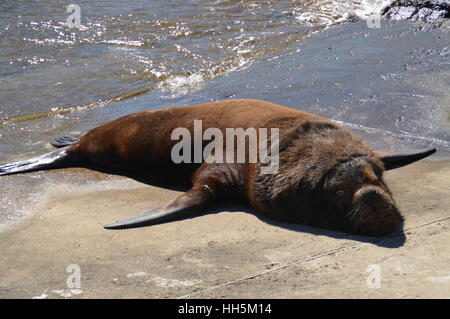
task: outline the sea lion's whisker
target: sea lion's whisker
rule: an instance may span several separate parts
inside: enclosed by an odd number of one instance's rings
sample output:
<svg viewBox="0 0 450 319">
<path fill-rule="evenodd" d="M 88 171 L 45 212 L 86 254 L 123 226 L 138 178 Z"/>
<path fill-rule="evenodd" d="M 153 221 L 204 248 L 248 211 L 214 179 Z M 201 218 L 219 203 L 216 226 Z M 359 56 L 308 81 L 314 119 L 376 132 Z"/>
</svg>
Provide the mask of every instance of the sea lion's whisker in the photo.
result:
<svg viewBox="0 0 450 319">
<path fill-rule="evenodd" d="M 366 209 L 362 209 L 360 212 L 359 225 L 362 225 L 363 223 L 363 218 L 366 212 Z"/>
<path fill-rule="evenodd" d="M 345 216 L 349 216 L 350 214 L 350 221 L 354 221 L 353 220 L 356 216 L 360 214 L 360 211 L 362 207 L 361 203 L 359 203 L 355 205 L 351 211 L 350 209 L 350 212 Z"/>
<path fill-rule="evenodd" d="M 353 216 L 355 213 L 357 209 L 357 208 L 355 205 L 345 216 L 345 217 L 349 217 L 351 214 L 351 218 L 353 218 Z"/>
</svg>

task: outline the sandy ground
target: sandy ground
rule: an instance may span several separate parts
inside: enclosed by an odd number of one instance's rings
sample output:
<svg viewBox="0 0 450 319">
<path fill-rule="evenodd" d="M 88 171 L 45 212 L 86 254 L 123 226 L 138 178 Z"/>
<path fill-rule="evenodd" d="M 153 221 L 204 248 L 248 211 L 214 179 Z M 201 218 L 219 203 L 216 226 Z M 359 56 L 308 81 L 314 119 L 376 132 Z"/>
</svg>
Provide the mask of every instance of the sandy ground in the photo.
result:
<svg viewBox="0 0 450 319">
<path fill-rule="evenodd" d="M 0 234 L 0 298 L 267 298 L 450 298 L 450 292 L 450 231 L 450 162 L 422 162 L 386 173 L 386 178 L 405 217 L 404 231 L 384 238 L 357 237 L 337 232 L 320 230 L 305 226 L 282 224 L 260 219 L 250 211 L 244 212 L 244 208 L 222 209 L 207 215 L 160 225 L 130 230 L 111 231 L 103 229 L 102 225 L 156 206 L 174 197 L 178 192 L 150 186 L 125 178 L 117 178 L 118 188 L 93 191 L 87 188 L 76 192 L 54 192 L 37 210 L 33 217 Z M 75 173 L 92 174 L 101 179 L 103 174 L 80 169 L 71 169 Z M 79 286 L 76 278 L 79 269 Z"/>
</svg>

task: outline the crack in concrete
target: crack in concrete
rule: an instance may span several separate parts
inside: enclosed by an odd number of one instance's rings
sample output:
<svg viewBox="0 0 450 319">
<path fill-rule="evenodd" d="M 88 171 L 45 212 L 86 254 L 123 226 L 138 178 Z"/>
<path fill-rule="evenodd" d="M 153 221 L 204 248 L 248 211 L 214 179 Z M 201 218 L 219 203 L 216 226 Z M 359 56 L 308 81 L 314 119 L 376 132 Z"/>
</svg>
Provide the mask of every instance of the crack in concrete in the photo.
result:
<svg viewBox="0 0 450 319">
<path fill-rule="evenodd" d="M 344 251 L 369 244 L 378 243 L 386 240 L 404 235 L 406 232 L 442 222 L 445 221 L 450 220 L 450 217 L 444 218 L 432 221 L 419 225 L 408 228 L 391 235 L 375 239 L 368 242 L 362 242 L 357 244 L 351 245 L 344 245 L 335 249 L 322 253 L 300 260 L 295 260 L 280 266 L 261 272 L 242 277 L 234 280 L 217 285 L 209 287 L 205 289 L 198 291 L 193 292 L 189 294 L 178 297 L 177 299 L 183 299 L 187 298 L 204 293 L 208 291 L 232 285 L 241 282 L 252 279 L 271 273 L 288 268 L 292 266 L 307 262 L 327 256 L 333 255 L 339 252 Z"/>
</svg>

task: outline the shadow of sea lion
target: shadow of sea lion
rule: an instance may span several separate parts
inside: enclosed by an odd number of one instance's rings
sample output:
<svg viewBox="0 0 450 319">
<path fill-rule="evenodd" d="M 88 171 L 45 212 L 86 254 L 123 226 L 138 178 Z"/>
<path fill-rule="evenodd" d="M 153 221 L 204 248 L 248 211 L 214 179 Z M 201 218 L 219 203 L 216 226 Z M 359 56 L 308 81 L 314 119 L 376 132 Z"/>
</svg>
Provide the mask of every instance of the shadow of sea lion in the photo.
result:
<svg viewBox="0 0 450 319">
<path fill-rule="evenodd" d="M 213 213 L 216 213 L 226 211 L 235 212 L 243 212 L 252 214 L 260 220 L 270 225 L 286 229 L 288 230 L 320 236 L 325 236 L 337 239 L 344 239 L 373 244 L 380 247 L 387 248 L 398 248 L 404 245 L 406 238 L 403 227 L 404 227 L 403 219 L 397 230 L 390 234 L 380 237 L 357 235 L 342 232 L 334 230 L 323 229 L 301 224 L 296 224 L 277 221 L 260 215 L 252 209 L 242 204 L 233 205 L 227 204 L 225 205 L 220 205 L 210 212 L 202 215 Z"/>
<path fill-rule="evenodd" d="M 293 231 L 320 236 L 325 236 L 337 239 L 353 240 L 359 242 L 373 244 L 380 247 L 387 248 L 398 248 L 404 245 L 406 238 L 404 231 L 404 222 L 402 220 L 397 230 L 390 234 L 380 237 L 357 235 L 350 234 L 334 230 L 324 229 L 306 225 L 281 222 L 259 215 L 244 199 L 238 200 L 234 198 L 231 202 L 223 202 L 215 205 L 205 212 L 192 216 L 184 216 L 165 221 L 160 221 L 156 223 L 148 223 L 141 226 L 148 226 L 156 224 L 161 224 L 190 219 L 212 214 L 224 212 L 243 212 L 251 214 L 267 224 Z M 121 171 L 116 169 L 112 170 L 107 168 L 89 165 L 81 166 L 80 167 L 89 169 L 108 174 L 126 177 L 147 185 L 171 190 L 184 192 L 192 186 L 188 183 L 180 185 L 180 181 L 176 176 L 155 174 L 152 176 L 145 176 L 133 174 L 123 170 Z"/>
</svg>

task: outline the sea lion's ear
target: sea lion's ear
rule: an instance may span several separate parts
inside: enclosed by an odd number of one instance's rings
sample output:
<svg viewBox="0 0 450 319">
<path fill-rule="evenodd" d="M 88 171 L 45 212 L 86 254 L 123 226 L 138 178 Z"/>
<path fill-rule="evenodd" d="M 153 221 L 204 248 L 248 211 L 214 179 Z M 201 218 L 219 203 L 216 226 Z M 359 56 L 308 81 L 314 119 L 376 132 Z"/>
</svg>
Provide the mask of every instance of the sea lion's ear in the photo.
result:
<svg viewBox="0 0 450 319">
<path fill-rule="evenodd" d="M 384 152 L 375 152 L 375 155 L 384 163 L 385 170 L 389 170 L 405 166 L 422 159 L 436 152 L 436 148 L 434 148 L 427 151 L 409 154 L 392 154 Z"/>
</svg>

